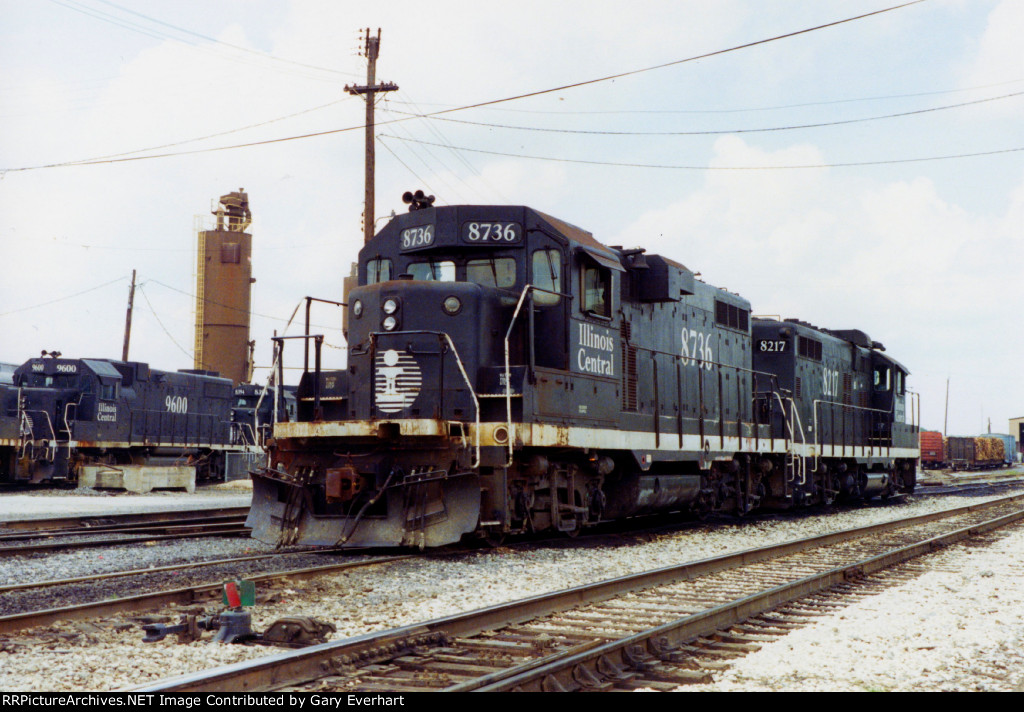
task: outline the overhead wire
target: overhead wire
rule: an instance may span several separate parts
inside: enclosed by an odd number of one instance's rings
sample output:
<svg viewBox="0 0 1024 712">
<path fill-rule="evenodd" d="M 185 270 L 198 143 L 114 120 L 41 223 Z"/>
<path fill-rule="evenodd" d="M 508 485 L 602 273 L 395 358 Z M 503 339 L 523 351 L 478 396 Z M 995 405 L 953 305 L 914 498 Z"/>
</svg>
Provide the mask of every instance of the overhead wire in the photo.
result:
<svg viewBox="0 0 1024 712">
<path fill-rule="evenodd" d="M 0 317 L 6 316 L 65 301 L 103 288 L 108 286 L 129 279 L 125 276 L 123 276 L 96 286 L 85 289 L 66 296 L 60 297 L 44 302 L 25 307 L 9 310 L 4 312 L 0 312 Z"/>
<path fill-rule="evenodd" d="M 144 288 L 144 282 L 136 285 L 137 290 L 141 293 L 149 308 L 160 327 L 176 347 L 184 353 L 189 358 L 194 360 L 195 356 L 193 352 L 188 351 L 180 345 L 163 323 L 148 297 Z"/>
<path fill-rule="evenodd" d="M 490 155 L 574 164 L 676 170 L 715 171 L 817 169 L 900 164 L 977 157 L 1012 153 L 1024 151 L 1024 147 L 967 153 L 899 159 L 889 159 L 870 161 L 760 166 L 722 166 L 633 163 L 564 158 L 511 153 L 465 147 L 458 147 L 459 150 Z M 383 137 L 406 141 L 414 140 L 384 135 Z"/>
<path fill-rule="evenodd" d="M 453 149 L 449 149 L 449 152 L 479 180 L 503 202 L 508 203 L 508 199 L 498 190 L 488 182 L 481 172 L 468 160 L 464 154 Z M 447 146 L 451 146 L 451 141 L 440 130 L 436 123 L 428 121 L 424 124 L 430 132 L 443 144 Z M 461 177 L 458 172 L 453 172 L 464 185 L 468 185 Z M 408 102 L 402 102 L 409 104 L 418 110 L 416 103 L 410 101 Z M 386 106 L 382 109 L 387 113 L 391 110 Z M 399 96 L 406 96 L 405 92 L 399 92 Z M 478 189 L 471 187 L 474 191 Z M 405 126 L 396 124 L 395 126 Z"/>
<path fill-rule="evenodd" d="M 461 195 L 461 191 L 438 171 L 439 166 L 449 174 L 456 176 L 464 183 L 458 171 L 454 171 L 426 145 L 408 142 L 402 144 L 425 169 L 446 187 L 446 193 L 456 198 Z M 396 124 L 391 127 L 403 133 L 407 138 L 414 138 L 408 124 Z M 444 143 L 433 144 L 445 148 Z M 394 156 L 394 149 L 389 146 L 389 150 Z M 427 153 L 426 158 L 421 154 L 421 150 Z M 440 194 L 436 190 L 434 194 Z"/>
<path fill-rule="evenodd" d="M 430 186 L 429 181 L 423 178 L 396 153 L 387 143 L 382 140 L 380 136 L 376 136 L 376 141 L 381 145 L 404 167 L 417 179 L 418 182 L 430 192 L 434 194 L 439 192 Z"/>
<path fill-rule="evenodd" d="M 120 17 L 75 0 L 50 0 L 50 2 L 65 8 L 155 39 L 165 40 L 170 39 L 184 43 L 208 54 L 215 54 L 225 59 L 252 66 L 261 65 L 275 70 L 326 81 L 323 72 L 335 75 L 356 76 L 350 73 L 330 68 L 302 63 L 224 42 L 211 37 L 182 28 L 107 2 L 108 5 L 185 34 L 213 43 L 215 47 L 206 47 L 162 30 L 150 28 L 137 22 Z M 235 53 L 242 52 L 242 56 L 217 51 L 216 47 L 222 47 L 230 50 Z M 318 71 L 319 75 L 311 74 L 309 70 Z"/>
<path fill-rule="evenodd" d="M 1024 91 L 954 104 L 882 115 L 824 122 L 769 127 L 684 131 L 630 131 L 567 129 L 544 127 L 520 126 L 473 121 L 433 115 L 417 115 L 432 121 L 443 121 L 490 128 L 551 133 L 590 135 L 629 136 L 698 136 L 788 131 L 837 126 L 911 116 L 953 109 L 1024 96 Z M 396 113 L 409 113 L 392 110 Z"/>
<path fill-rule="evenodd" d="M 216 44 L 242 52 L 284 63 L 314 70 L 349 76 L 356 76 L 355 74 L 317 65 L 313 65 L 284 58 L 230 43 L 175 25 L 165 22 L 114 3 L 109 0 L 96 0 L 102 3 L 153 22 Z"/>
<path fill-rule="evenodd" d="M 451 184 L 445 174 L 452 176 L 463 186 L 468 190 L 472 190 L 462 175 L 462 171 L 454 170 L 445 158 L 436 154 L 430 147 L 422 146 L 427 158 L 420 155 L 418 151 L 412 150 L 413 144 L 406 143 L 402 146 L 411 152 L 427 170 L 447 187 L 446 193 L 462 203 L 462 191 L 457 187 Z M 431 131 L 429 126 L 430 122 L 424 122 L 424 126 L 443 148 L 450 142 L 439 132 Z M 414 124 L 393 124 L 392 128 L 410 137 L 414 136 L 411 129 Z M 444 148 L 443 154 L 449 154 L 472 171 L 467 162 L 459 160 L 457 152 Z M 390 153 L 395 154 L 394 147 L 389 147 Z M 389 113 L 388 108 L 383 108 L 384 113 Z M 439 193 L 431 188 L 431 192 Z"/>
<path fill-rule="evenodd" d="M 231 305 L 224 304 L 208 298 L 204 298 L 204 305 L 212 305 L 243 314 L 251 317 L 254 316 L 274 321 L 283 322 L 290 322 L 280 317 L 264 314 L 250 310 L 241 309 Z M 150 278 L 146 281 L 148 281 L 186 296 L 194 300 L 197 298 L 195 294 L 185 291 L 162 282 L 156 279 Z M 340 329 L 340 325 L 331 325 L 311 324 L 311 326 L 316 326 L 323 329 Z"/>
<path fill-rule="evenodd" d="M 610 81 L 639 74 L 697 61 L 794 37 L 864 19 L 922 3 L 929 0 L 911 0 L 904 3 L 863 14 L 827 23 L 706 53 L 643 68 L 614 74 L 542 90 L 535 91 L 440 111 L 430 114 L 434 116 L 504 103 Z"/>
<path fill-rule="evenodd" d="M 283 116 L 237 128 L 202 136 L 156 146 L 86 159 L 68 163 L 68 165 L 87 164 L 93 162 L 100 162 L 116 158 L 131 156 L 135 154 L 175 147 L 210 139 L 268 125 L 331 107 L 352 98 L 348 96 L 314 107 Z"/>
<path fill-rule="evenodd" d="M 901 4 L 827 23 L 706 53 L 642 68 L 550 88 L 433 112 L 425 116 L 436 116 L 515 101 L 526 98 L 544 95 L 618 79 L 712 57 L 798 36 L 867 18 L 922 3 L 928 0 L 911 0 Z M 92 165 L 100 163 L 112 163 L 170 157 L 266 145 L 323 136 L 364 129 L 364 125 L 353 126 L 247 143 L 146 156 L 133 156 L 93 161 L 69 161 L 42 165 L 0 169 L 0 173 L 36 170 L 77 165 Z M 380 123 L 389 124 L 413 120 L 419 117 L 407 117 Z"/>
<path fill-rule="evenodd" d="M 851 97 L 818 101 L 757 107 L 743 107 L 720 109 L 626 109 L 604 110 L 552 110 L 503 107 L 495 110 L 504 112 L 555 115 L 621 115 L 644 114 L 718 114 L 747 113 L 782 110 L 849 103 L 857 103 L 961 93 L 1010 85 L 1024 82 L 1024 77 L 1019 79 L 961 88 L 865 97 Z M 412 103 L 393 98 L 392 103 L 415 105 Z M 447 105 L 425 103 L 429 106 L 451 106 Z"/>
</svg>

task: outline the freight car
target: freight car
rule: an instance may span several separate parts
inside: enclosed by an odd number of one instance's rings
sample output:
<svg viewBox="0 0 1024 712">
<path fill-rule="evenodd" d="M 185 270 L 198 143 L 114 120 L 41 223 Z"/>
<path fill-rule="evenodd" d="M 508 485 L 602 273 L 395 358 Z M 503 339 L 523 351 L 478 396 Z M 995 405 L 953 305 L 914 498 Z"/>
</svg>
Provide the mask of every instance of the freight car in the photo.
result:
<svg viewBox="0 0 1024 712">
<path fill-rule="evenodd" d="M 1005 457 L 1003 441 L 997 438 L 960 436 L 951 436 L 945 439 L 945 461 L 947 466 L 954 470 L 992 469 L 1003 466 Z"/>
<path fill-rule="evenodd" d="M 89 465 L 136 465 L 187 464 L 195 467 L 197 479 L 222 479 L 225 453 L 231 449 L 231 427 L 232 381 L 198 371 L 167 372 L 149 368 L 148 364 L 104 359 L 67 359 L 45 355 L 20 365 L 14 372 L 14 401 L 8 392 L 3 414 L 19 423 L 12 459 L 3 473 L 6 481 L 42 482 L 52 480 L 75 481 L 82 467 Z"/>
<path fill-rule="evenodd" d="M 921 431 L 919 438 L 920 444 L 920 462 L 922 469 L 937 469 L 942 467 L 945 462 L 944 447 L 944 440 L 942 434 L 936 431 Z"/>
<path fill-rule="evenodd" d="M 1003 448 L 1003 464 L 1007 466 L 1011 466 L 1015 463 L 1016 443 L 1012 435 L 1006 434 L 998 434 L 986 433 L 979 436 L 981 438 L 998 440 L 1002 442 Z"/>
<path fill-rule="evenodd" d="M 356 285 L 346 293 L 348 356 L 345 370 L 322 371 L 319 356 L 300 381 L 298 419 L 275 426 L 267 467 L 253 473 L 254 493 L 248 523 L 257 539 L 284 544 L 441 546 L 469 534 L 495 540 L 516 532 L 559 531 L 572 535 L 603 521 L 655 512 L 678 511 L 693 515 L 827 504 L 835 498 L 885 497 L 914 491 L 919 432 L 906 388 L 907 370 L 860 331 L 827 331 L 802 322 L 753 319 L 747 299 L 703 282 L 686 266 L 665 257 L 601 244 L 591 233 L 525 206 L 432 206 L 429 199 L 406 194 L 411 210 L 394 218 L 360 251 Z M 305 339 L 318 347 L 323 337 L 307 334 Z"/>
</svg>

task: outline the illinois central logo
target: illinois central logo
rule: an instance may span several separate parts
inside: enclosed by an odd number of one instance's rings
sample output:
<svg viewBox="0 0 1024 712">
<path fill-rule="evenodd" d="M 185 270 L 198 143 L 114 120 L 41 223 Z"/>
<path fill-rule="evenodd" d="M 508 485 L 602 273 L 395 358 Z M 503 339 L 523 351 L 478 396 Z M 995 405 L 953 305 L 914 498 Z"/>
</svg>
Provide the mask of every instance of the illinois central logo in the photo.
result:
<svg viewBox="0 0 1024 712">
<path fill-rule="evenodd" d="M 415 359 L 407 353 L 394 350 L 387 350 L 377 354 L 375 361 L 375 399 L 377 407 L 385 413 L 396 413 L 410 406 L 421 390 L 422 382 L 422 373 Z"/>
</svg>

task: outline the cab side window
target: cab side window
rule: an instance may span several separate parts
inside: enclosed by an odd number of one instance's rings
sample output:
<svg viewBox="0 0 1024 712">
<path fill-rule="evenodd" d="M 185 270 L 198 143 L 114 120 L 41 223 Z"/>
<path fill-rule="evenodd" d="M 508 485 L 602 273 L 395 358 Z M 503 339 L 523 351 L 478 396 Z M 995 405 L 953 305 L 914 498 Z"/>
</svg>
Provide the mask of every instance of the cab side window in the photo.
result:
<svg viewBox="0 0 1024 712">
<path fill-rule="evenodd" d="M 891 385 L 889 368 L 882 366 L 874 368 L 874 390 L 878 392 L 886 392 L 890 390 Z"/>
<path fill-rule="evenodd" d="M 586 259 L 581 267 L 582 294 L 581 305 L 582 312 L 605 318 L 611 318 L 611 274 L 609 270 L 598 265 Z"/>
<path fill-rule="evenodd" d="M 554 249 L 544 249 L 533 252 L 532 263 L 531 283 L 536 287 L 544 291 L 534 291 L 533 300 L 536 305 L 547 306 L 558 304 L 561 297 L 557 294 L 552 294 L 548 292 L 561 293 L 561 261 L 559 251 Z"/>
</svg>

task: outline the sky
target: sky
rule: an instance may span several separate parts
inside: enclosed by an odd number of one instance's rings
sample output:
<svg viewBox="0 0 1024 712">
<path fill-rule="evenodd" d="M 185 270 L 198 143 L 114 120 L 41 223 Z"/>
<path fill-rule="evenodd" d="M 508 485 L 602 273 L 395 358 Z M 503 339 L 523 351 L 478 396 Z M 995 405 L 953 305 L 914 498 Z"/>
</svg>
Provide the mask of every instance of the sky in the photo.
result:
<svg viewBox="0 0 1024 712">
<path fill-rule="evenodd" d="M 405 208 L 401 193 L 422 188 L 439 204 L 525 204 L 586 229 L 607 245 L 639 246 L 682 262 L 708 282 L 747 297 L 755 314 L 799 318 L 825 328 L 863 330 L 910 370 L 924 427 L 961 435 L 1008 431 L 1007 419 L 1024 415 L 1024 379 L 1021 375 L 1024 242 L 1024 0 L 925 0 L 892 10 L 900 0 L 632 0 L 525 0 L 512 4 L 456 1 L 193 0 L 0 0 L 0 362 L 21 363 L 47 349 L 72 357 L 120 357 L 132 269 L 138 276 L 129 358 L 166 370 L 192 367 L 195 297 L 195 229 L 220 195 L 244 188 L 253 214 L 253 322 L 257 367 L 270 365 L 272 334 L 301 334 L 304 296 L 341 300 L 343 279 L 362 244 L 364 103 L 343 88 L 367 83 L 361 38 L 367 27 L 382 33 L 376 80 L 399 85 L 377 102 L 376 226 Z M 312 321 L 326 337 L 325 368 L 344 363 L 344 345 L 337 308 L 317 304 Z M 295 346 L 288 367 L 302 365 Z"/>
</svg>

